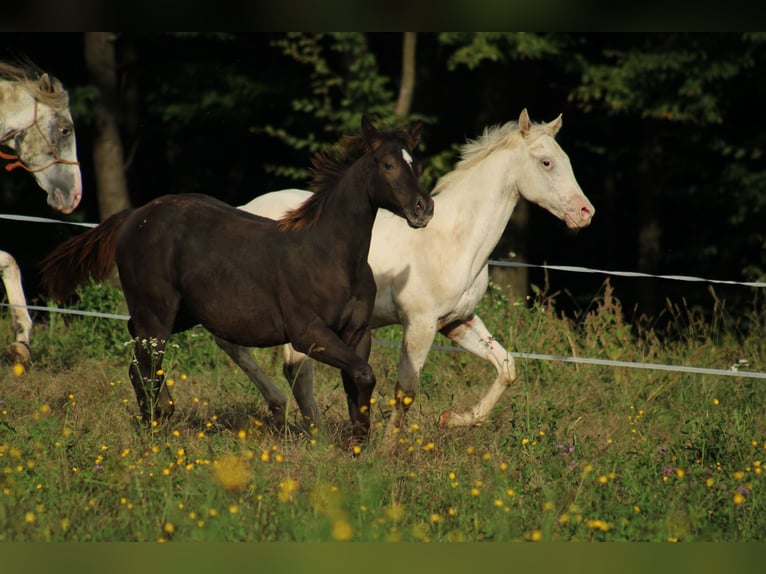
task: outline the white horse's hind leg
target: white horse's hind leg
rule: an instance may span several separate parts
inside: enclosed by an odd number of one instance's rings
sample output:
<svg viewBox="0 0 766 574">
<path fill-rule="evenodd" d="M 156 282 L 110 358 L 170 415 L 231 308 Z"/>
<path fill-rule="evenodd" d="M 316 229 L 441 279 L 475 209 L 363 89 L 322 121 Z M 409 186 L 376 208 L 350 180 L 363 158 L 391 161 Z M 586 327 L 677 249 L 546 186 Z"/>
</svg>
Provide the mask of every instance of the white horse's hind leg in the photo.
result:
<svg viewBox="0 0 766 574">
<path fill-rule="evenodd" d="M 15 341 L 9 345 L 7 353 L 10 360 L 15 363 L 20 363 L 27 366 L 31 360 L 30 345 L 32 326 L 32 320 L 26 308 L 26 301 L 22 286 L 20 270 L 14 258 L 6 252 L 0 250 L 0 272 L 11 307 L 10 311 L 13 331 L 15 335 Z"/>
<path fill-rule="evenodd" d="M 313 390 L 313 363 L 308 356 L 294 349 L 292 345 L 288 344 L 283 347 L 284 356 L 283 373 L 291 388 L 302 415 L 307 422 L 314 425 L 318 429 L 322 427 L 318 408 L 315 401 Z"/>
<path fill-rule="evenodd" d="M 504 347 L 498 343 L 487 329 L 482 320 L 477 315 L 472 315 L 468 320 L 458 323 L 453 323 L 441 330 L 442 333 L 467 350 L 493 364 L 497 372 L 496 378 L 488 391 L 475 406 L 462 412 L 448 411 L 442 414 L 440 418 L 440 426 L 450 427 L 479 425 L 485 422 L 491 410 L 496 404 L 506 388 L 516 380 L 517 374 L 513 359 Z"/>
</svg>

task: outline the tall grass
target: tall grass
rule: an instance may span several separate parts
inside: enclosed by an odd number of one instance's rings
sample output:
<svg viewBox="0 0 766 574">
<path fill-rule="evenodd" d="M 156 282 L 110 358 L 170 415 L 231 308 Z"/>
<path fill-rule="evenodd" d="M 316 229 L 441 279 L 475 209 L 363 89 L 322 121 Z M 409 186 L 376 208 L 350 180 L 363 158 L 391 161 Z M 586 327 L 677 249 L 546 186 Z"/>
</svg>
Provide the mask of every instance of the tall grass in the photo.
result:
<svg viewBox="0 0 766 574">
<path fill-rule="evenodd" d="M 754 541 L 766 536 L 766 486 L 762 475 L 766 451 L 766 385 L 760 380 L 528 360 L 516 361 L 520 375 L 481 428 L 441 429 L 436 425 L 441 411 L 470 406 L 483 394 L 495 373 L 488 364 L 465 352 L 432 351 L 424 368 L 420 390 L 395 454 L 382 449 L 382 438 L 392 396 L 398 349 L 376 344 L 371 359 L 379 381 L 374 396 L 372 438 L 357 458 L 345 449 L 350 429 L 339 375 L 324 365 L 315 366 L 316 394 L 328 428 L 312 435 L 272 425 L 265 405 L 255 388 L 201 328 L 173 337 L 164 368 L 177 408 L 172 421 L 149 430 L 142 425 L 127 373 L 132 354 L 124 321 L 50 315 L 36 319 L 31 369 L 7 366 L 0 373 L 0 541 L 511 541 L 515 540 Z M 628 322 L 608 283 L 598 301 L 574 320 L 556 313 L 556 301 L 541 294 L 530 304 L 513 303 L 492 289 L 478 311 L 498 339 L 514 351 L 727 368 L 735 364 L 762 371 L 766 368 L 764 313 L 730 318 L 718 301 L 712 322 L 701 312 L 669 303 L 670 326 L 662 330 Z M 120 292 L 100 284 L 81 291 L 81 306 L 90 310 L 125 313 Z M 282 385 L 280 349 L 261 349 L 253 351 L 264 370 Z M 399 327 L 376 330 L 375 339 L 400 340 Z M 298 423 L 297 407 L 291 404 L 290 421 Z M 2 332 L 9 333 L 9 319 L 3 315 Z"/>
</svg>

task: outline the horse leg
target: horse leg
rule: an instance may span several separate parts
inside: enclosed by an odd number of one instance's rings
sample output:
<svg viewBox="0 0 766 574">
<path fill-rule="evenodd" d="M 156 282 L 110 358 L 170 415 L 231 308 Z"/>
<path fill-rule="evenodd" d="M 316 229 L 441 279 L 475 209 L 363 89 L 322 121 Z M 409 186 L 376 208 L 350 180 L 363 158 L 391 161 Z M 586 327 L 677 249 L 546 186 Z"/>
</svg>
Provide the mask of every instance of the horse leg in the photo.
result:
<svg viewBox="0 0 766 574">
<path fill-rule="evenodd" d="M 245 373 L 256 386 L 263 396 L 276 421 L 280 426 L 286 423 L 287 412 L 286 408 L 287 402 L 287 397 L 260 368 L 251 355 L 250 349 L 227 341 L 217 337 L 213 337 L 216 343 Z"/>
<path fill-rule="evenodd" d="M 15 341 L 9 345 L 7 352 L 8 359 L 13 363 L 20 363 L 27 367 L 31 360 L 30 345 L 32 325 L 32 321 L 26 306 L 26 301 L 22 286 L 21 275 L 17 262 L 9 253 L 0 250 L 0 271 L 10 305 L 11 324 L 12 330 L 15 335 Z"/>
<path fill-rule="evenodd" d="M 369 437 L 370 423 L 369 417 L 371 397 L 376 383 L 375 375 L 367 360 L 371 343 L 371 334 L 369 329 L 357 330 L 355 335 L 345 335 L 343 340 L 331 330 L 323 325 L 315 323 L 305 330 L 299 339 L 294 339 L 293 343 L 297 349 L 324 363 L 341 370 L 346 394 L 354 441 L 361 441 Z"/>
<path fill-rule="evenodd" d="M 179 301 L 168 298 L 152 308 L 147 301 L 137 302 L 130 295 L 132 290 L 125 291 L 128 308 L 131 312 L 131 318 L 128 325 L 129 331 L 135 342 L 135 356 L 129 368 L 129 377 L 135 392 L 140 412 L 144 423 L 152 427 L 171 416 L 175 409 L 174 402 L 167 387 L 162 367 L 167 340 L 171 333 L 174 319 Z M 124 280 L 123 289 L 127 286 Z"/>
<path fill-rule="evenodd" d="M 165 378 L 161 368 L 165 350 L 166 339 L 153 337 L 145 338 L 138 336 L 135 340 L 135 357 L 129 368 L 129 376 L 135 392 L 140 412 L 144 423 L 150 426 L 155 426 L 162 420 L 169 418 L 174 412 L 174 402 L 165 383 Z"/>
<path fill-rule="evenodd" d="M 403 337 L 397 371 L 397 380 L 395 388 L 395 403 L 389 419 L 386 431 L 386 438 L 389 448 L 394 445 L 396 434 L 399 433 L 405 422 L 407 412 L 413 403 L 419 387 L 419 377 L 434 339 L 436 331 L 436 325 L 430 321 L 415 323 L 403 323 Z"/>
<path fill-rule="evenodd" d="M 318 429 L 322 427 L 321 418 L 315 400 L 313 390 L 313 363 L 309 356 L 299 352 L 290 344 L 286 344 L 283 348 L 284 357 L 283 368 L 283 373 L 289 384 L 303 417 L 304 421 Z"/>
<path fill-rule="evenodd" d="M 475 355 L 488 361 L 494 366 L 497 372 L 496 377 L 487 393 L 483 396 L 475 406 L 462 412 L 448 411 L 441 415 L 439 425 L 445 427 L 470 426 L 477 426 L 485 422 L 491 410 L 496 404 L 504 391 L 509 386 L 517 379 L 517 373 L 513 359 L 505 348 L 497 342 L 477 315 L 472 315 L 467 320 L 452 323 L 442 328 L 440 332 Z"/>
</svg>

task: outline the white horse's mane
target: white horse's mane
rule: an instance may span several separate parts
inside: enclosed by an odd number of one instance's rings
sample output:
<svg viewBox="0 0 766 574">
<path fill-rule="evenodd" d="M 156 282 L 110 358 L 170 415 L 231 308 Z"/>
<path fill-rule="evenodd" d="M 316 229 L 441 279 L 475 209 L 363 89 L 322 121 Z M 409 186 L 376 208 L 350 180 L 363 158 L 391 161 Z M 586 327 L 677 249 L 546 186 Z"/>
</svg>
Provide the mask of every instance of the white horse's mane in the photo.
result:
<svg viewBox="0 0 766 574">
<path fill-rule="evenodd" d="M 69 98 L 68 93 L 57 78 L 48 75 L 48 82 L 41 83 L 40 79 L 47 74 L 30 65 L 15 65 L 5 62 L 0 62 L 0 80 L 16 83 L 24 88 L 36 99 L 42 103 L 56 109 L 63 109 L 69 107 Z"/>
<path fill-rule="evenodd" d="M 481 162 L 488 156 L 499 149 L 509 149 L 514 147 L 522 141 L 522 137 L 517 120 L 504 123 L 485 127 L 483 134 L 478 139 L 470 139 L 462 146 L 460 158 L 453 170 L 439 179 L 431 195 L 435 195 L 454 180 L 462 177 L 465 172 Z M 533 124 L 530 133 L 533 139 L 545 132 L 546 123 Z"/>
</svg>

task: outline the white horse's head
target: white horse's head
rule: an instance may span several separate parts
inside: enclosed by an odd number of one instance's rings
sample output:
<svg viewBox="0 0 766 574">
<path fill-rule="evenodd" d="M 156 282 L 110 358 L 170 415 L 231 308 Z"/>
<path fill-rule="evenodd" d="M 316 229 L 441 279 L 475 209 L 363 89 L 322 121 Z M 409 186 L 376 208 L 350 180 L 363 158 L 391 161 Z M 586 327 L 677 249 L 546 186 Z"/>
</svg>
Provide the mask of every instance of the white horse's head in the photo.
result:
<svg viewBox="0 0 766 574">
<path fill-rule="evenodd" d="M 82 193 L 82 178 L 77 157 L 74 127 L 68 104 L 68 95 L 58 80 L 44 74 L 37 80 L 21 80 L 17 82 L 4 82 L 6 89 L 16 87 L 13 96 L 7 95 L 3 102 L 2 117 L 3 132 L 0 136 L 0 144 L 13 150 L 13 154 L 4 153 L 0 156 L 13 162 L 5 166 L 8 171 L 19 167 L 31 173 L 41 188 L 47 192 L 49 205 L 62 213 L 71 213 L 79 204 Z"/>
<path fill-rule="evenodd" d="M 569 228 L 576 229 L 589 226 L 596 210 L 583 192 L 576 180 L 569 158 L 554 139 L 563 124 L 561 115 L 549 123 L 533 125 L 525 108 L 520 114 L 518 125 L 524 144 L 521 150 L 522 154 L 526 153 L 526 159 L 523 163 L 523 173 L 517 179 L 518 191 L 522 197 L 544 208 L 566 223 Z"/>
</svg>

